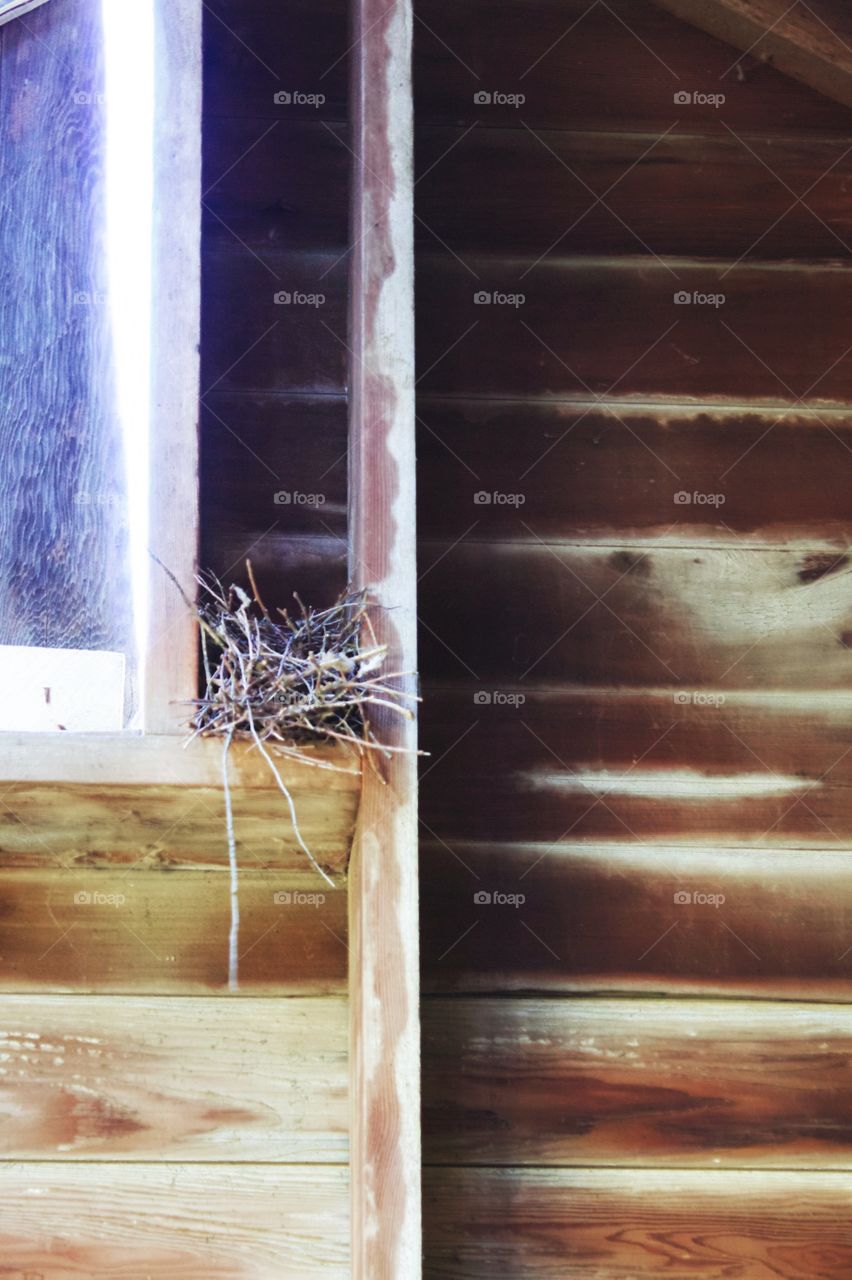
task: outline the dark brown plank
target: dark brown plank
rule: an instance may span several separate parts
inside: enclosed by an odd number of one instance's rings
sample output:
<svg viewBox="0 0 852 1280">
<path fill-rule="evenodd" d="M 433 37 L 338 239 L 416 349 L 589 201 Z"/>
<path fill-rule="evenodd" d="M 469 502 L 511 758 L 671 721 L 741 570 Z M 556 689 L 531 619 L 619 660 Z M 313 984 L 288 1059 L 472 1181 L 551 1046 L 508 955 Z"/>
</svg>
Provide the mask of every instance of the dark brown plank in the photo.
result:
<svg viewBox="0 0 852 1280">
<path fill-rule="evenodd" d="M 105 124 L 103 98 L 102 34 L 99 7 L 86 0 L 72 0 L 44 7 L 3 27 L 0 117 L 4 122 L 0 160 L 4 194 L 0 210 L 0 290 L 6 302 L 0 369 L 0 445 L 4 474 L 0 518 L 0 643 L 132 652 L 126 501 L 121 431 L 113 384 L 112 344 L 106 258 L 103 249 Z"/>
<path fill-rule="evenodd" d="M 699 550 L 648 544 L 619 547 L 543 543 L 530 523 L 525 543 L 474 542 L 478 527 L 454 545 L 424 542 L 420 544 L 422 666 L 432 679 L 455 679 L 471 674 L 484 688 L 527 682 L 626 687 L 660 686 L 706 690 L 847 688 L 852 677 L 852 636 L 847 628 L 852 599 L 852 566 L 845 552 L 703 548 Z M 491 615 L 495 625 L 481 625 Z"/>
<path fill-rule="evenodd" d="M 745 1280 L 812 1280 L 846 1280 L 852 1267 L 852 1235 L 847 1210 L 852 1181 L 849 1174 L 694 1171 L 432 1170 L 425 1179 L 426 1260 L 424 1274 L 430 1280 L 535 1280 L 637 1280 L 664 1275 L 671 1280 L 726 1280 L 733 1275 Z"/>
<path fill-rule="evenodd" d="M 418 6 L 415 51 L 416 89 L 420 120 L 507 125 L 522 116 L 534 127 L 550 129 L 595 128 L 660 133 L 678 119 L 684 132 L 723 133 L 725 124 L 738 130 L 838 132 L 852 134 L 852 113 L 783 75 L 755 55 L 737 60 L 739 52 L 642 0 L 608 0 L 607 4 L 589 4 L 584 0 L 504 0 L 498 7 L 487 0 L 467 0 L 463 6 L 448 0 L 427 0 Z M 523 106 L 495 103 L 480 105 L 473 100 L 476 91 L 526 94 Z M 726 95 L 724 104 L 675 104 L 674 94 L 680 92 Z"/>
<path fill-rule="evenodd" d="M 347 263 L 339 254 L 270 250 L 260 255 L 237 241 L 224 227 L 218 226 L 205 237 L 203 259 L 202 393 L 205 398 L 212 390 L 342 394 L 346 384 L 346 297 Z"/>
<path fill-rule="evenodd" d="M 466 258 L 466 264 L 438 252 L 419 258 L 418 364 L 421 391 L 500 397 L 562 397 L 588 400 L 590 396 L 694 402 L 785 404 L 800 396 L 810 404 L 848 403 L 852 394 L 852 324 L 846 304 L 847 270 L 839 265 L 742 265 L 726 275 L 726 264 L 673 261 L 667 265 L 651 260 L 548 260 L 525 275 L 533 261 L 502 258 Z M 522 305 L 479 305 L 474 299 L 480 292 L 525 295 Z M 674 295 L 725 295 L 724 305 L 676 305 Z"/>
<path fill-rule="evenodd" d="M 655 693 L 640 691 L 541 692 L 521 687 L 483 690 L 471 684 L 451 690 L 427 690 L 422 715 L 423 746 L 432 753 L 421 774 L 422 817 L 428 828 L 444 840 L 533 841 L 638 840 L 677 845 L 844 848 L 852 831 L 852 765 L 849 700 L 844 694 L 782 696 L 726 694 L 722 706 L 703 700 L 709 691 L 684 690 Z M 491 694 L 491 704 L 474 701 L 477 693 Z M 521 706 L 511 704 L 515 696 L 526 699 Z"/>
<path fill-rule="evenodd" d="M 336 535 L 299 535 L 282 528 L 274 521 L 264 529 L 219 532 L 212 522 L 203 544 L 205 567 L 211 570 L 227 585 L 236 583 L 248 590 L 250 586 L 245 560 L 250 559 L 261 596 L 270 608 L 289 608 L 294 606 L 294 592 L 307 605 L 318 606 L 331 604 L 344 589 L 348 581 L 347 544 L 344 537 Z"/>
<path fill-rule="evenodd" d="M 215 231 L 223 221 L 240 240 L 257 248 L 278 244 L 291 250 L 296 246 L 345 252 L 348 237 L 350 145 L 345 131 L 324 122 L 283 119 L 276 121 L 237 118 L 207 120 L 204 153 L 204 191 L 205 225 Z"/>
<path fill-rule="evenodd" d="M 0 986 L 4 992 L 79 992 L 153 994 L 228 994 L 229 877 L 227 871 L 78 870 L 7 871 L 0 886 Z M 240 991 L 256 995 L 346 992 L 346 891 L 331 890 L 315 874 L 310 881 L 302 879 L 298 898 L 283 873 L 257 871 L 249 850 L 243 848 L 240 882 L 241 926 Z M 291 893 L 290 901 L 275 900 L 281 894 Z"/>
<path fill-rule="evenodd" d="M 205 0 L 204 45 L 205 114 L 209 120 L 224 116 L 267 117 L 271 119 L 344 119 L 346 114 L 349 40 L 347 0 L 288 0 L 284 10 L 278 0 Z M 275 94 L 290 93 L 291 101 L 275 102 Z M 325 101 L 312 101 L 319 94 Z"/>
<path fill-rule="evenodd" d="M 493 404 L 422 397 L 418 409 L 418 515 L 421 537 L 455 539 L 475 521 L 477 538 L 528 538 L 525 523 L 543 537 L 619 539 L 625 534 L 685 542 L 728 541 L 734 534 L 744 544 L 845 545 L 852 537 L 852 419 L 838 414 L 708 413 L 686 410 L 580 407 L 534 402 Z M 521 494 L 523 503 L 506 503 L 506 494 Z M 706 495 L 721 495 L 724 502 L 708 504 Z M 676 493 L 689 496 L 689 503 L 673 501 Z M 477 493 L 491 500 L 476 502 Z"/>
<path fill-rule="evenodd" d="M 670 135 L 659 140 L 643 134 L 579 132 L 543 133 L 523 127 L 523 116 L 513 129 L 472 129 L 420 128 L 418 135 L 418 237 L 427 246 L 438 236 L 457 252 L 528 252 L 533 255 L 587 253 L 642 253 L 733 258 L 786 258 L 849 257 L 852 252 L 852 215 L 846 193 L 851 139 L 814 137 L 795 140 L 725 134 L 716 138 Z M 316 139 L 318 154 L 331 135 Z"/>
<path fill-rule="evenodd" d="M 212 393 L 201 413 L 201 479 L 202 513 L 209 546 L 221 539 L 236 542 L 258 536 L 275 521 L 280 534 L 330 533 L 345 537 L 347 488 L 347 428 L 345 400 L 338 397 L 298 397 Z"/>
<path fill-rule="evenodd" d="M 628 843 L 632 835 L 624 826 L 609 845 L 474 845 L 452 841 L 425 845 L 422 854 L 422 949 L 424 990 L 445 992 L 610 991 L 848 1001 L 852 996 L 851 861 L 841 849 L 780 851 L 770 839 L 763 850 L 710 847 L 678 850 L 665 845 Z"/>
<path fill-rule="evenodd" d="M 427 1163 L 633 1165 L 849 1168 L 852 1097 L 852 1017 L 847 1010 L 734 1002 L 631 1000 L 535 1000 L 431 999 L 424 1002 L 424 1134 Z"/>
</svg>

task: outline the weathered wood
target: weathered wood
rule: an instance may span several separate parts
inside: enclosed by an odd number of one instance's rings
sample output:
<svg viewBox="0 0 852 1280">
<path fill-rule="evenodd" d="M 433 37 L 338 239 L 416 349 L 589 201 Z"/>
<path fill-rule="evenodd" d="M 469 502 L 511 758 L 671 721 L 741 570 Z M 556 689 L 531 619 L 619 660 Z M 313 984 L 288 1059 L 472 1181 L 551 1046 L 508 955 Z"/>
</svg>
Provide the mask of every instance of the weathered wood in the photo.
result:
<svg viewBox="0 0 852 1280">
<path fill-rule="evenodd" d="M 524 523 L 543 538 L 594 539 L 611 543 L 628 537 L 680 544 L 791 545 L 842 549 L 852 540 L 852 418 L 839 414 L 715 412 L 661 407 L 570 406 L 537 402 L 484 404 L 478 401 L 421 397 L 418 407 L 418 512 L 421 537 L 453 541 L 476 521 L 476 539 L 530 537 Z M 508 504 L 501 495 L 521 493 L 524 503 Z M 689 503 L 674 504 L 677 491 L 689 495 Z M 718 506 L 706 503 L 707 494 L 725 498 Z M 491 501 L 476 503 L 476 493 L 485 493 Z"/>
<path fill-rule="evenodd" d="M 536 539 L 533 513 L 524 543 L 480 543 L 467 538 L 456 543 L 420 543 L 423 662 L 433 679 L 453 679 L 473 672 L 483 688 L 523 682 L 682 688 L 690 690 L 847 688 L 852 677 L 852 639 L 848 627 L 852 588 L 849 559 L 845 552 L 710 548 L 695 550 L 636 542 L 618 548 L 542 542 Z M 499 626 L 482 626 L 499 599 Z M 446 584 L 452 582 L 453 609 L 446 609 Z M 672 502 L 672 525 L 684 508 Z"/>
<path fill-rule="evenodd" d="M 88 0 L 64 0 L 5 27 L 0 34 L 3 201 L 0 212 L 0 290 L 7 301 L 0 365 L 0 443 L 4 474 L 0 514 L 1 643 L 122 651 L 132 659 L 134 651 L 127 540 L 127 508 L 120 422 L 115 397 L 106 257 L 103 252 L 105 119 L 102 33 L 99 7 Z"/>
<path fill-rule="evenodd" d="M 254 575 L 262 598 L 274 607 L 293 607 L 295 592 L 304 601 L 314 606 L 330 605 L 345 588 L 349 579 L 347 571 L 347 540 L 338 534 L 322 533 L 316 535 L 291 533 L 273 517 L 261 528 L 242 530 L 209 524 L 203 541 L 207 564 L 221 579 L 250 588 L 245 559 L 251 558 Z"/>
<path fill-rule="evenodd" d="M 525 845 L 479 844 L 447 840 L 423 846 L 423 953 L 424 989 L 445 992 L 563 991 L 710 994 L 849 1002 L 852 995 L 851 863 L 843 850 L 783 850 L 772 847 L 772 832 L 764 849 L 710 846 L 679 850 L 667 844 L 637 843 L 623 825 L 607 845 L 574 844 L 575 832 L 561 841 Z M 476 901 L 478 893 L 490 894 L 490 901 Z"/>
<path fill-rule="evenodd" d="M 278 0 L 206 0 L 204 42 L 205 117 L 268 117 L 285 123 L 292 119 L 345 119 L 348 106 L 348 0 L 288 0 L 285 20 Z M 291 95 L 291 102 L 275 102 L 275 94 L 282 91 Z M 325 101 L 311 100 L 321 94 Z"/>
<path fill-rule="evenodd" d="M 782 139 L 769 135 L 705 137 L 671 134 L 658 140 L 645 134 L 566 131 L 537 133 L 516 124 L 515 128 L 419 128 L 417 148 L 419 239 L 430 248 L 438 238 L 458 253 L 498 252 L 564 256 L 577 253 L 642 254 L 736 259 L 746 253 L 750 259 L 848 257 L 852 249 L 852 220 L 845 188 L 850 138 L 813 137 Z M 520 290 L 534 296 L 538 280 L 533 272 Z"/>
<path fill-rule="evenodd" d="M 0 745 L 0 851 L 7 866 L 63 867 L 82 866 L 221 867 L 228 862 L 222 782 L 222 746 L 212 740 L 196 741 L 188 747 L 164 737 L 56 736 L 5 734 Z M 237 846 L 251 866 L 275 868 L 297 879 L 315 877 L 297 838 L 286 802 L 261 755 L 241 745 L 229 752 Z M 352 839 L 360 785 L 359 763 L 351 753 L 318 748 L 315 759 L 336 767 L 330 769 L 280 761 L 282 777 L 295 799 L 301 833 L 322 865 L 334 873 L 344 872 Z"/>
<path fill-rule="evenodd" d="M 852 107 L 852 24 L 847 8 L 837 0 L 811 0 L 805 5 L 788 5 L 782 0 L 653 0 L 664 8 L 740 50 L 771 62 L 778 69 L 848 107 Z"/>
<path fill-rule="evenodd" d="M 4 1160 L 106 1160 L 340 1163 L 346 1159 L 348 1140 L 347 1011 L 344 999 L 227 1000 L 5 996 L 0 999 L 0 1151 Z"/>
<path fill-rule="evenodd" d="M 726 694 L 724 703 L 702 701 L 702 690 L 686 691 L 686 701 L 676 701 L 674 692 L 587 689 L 555 692 L 501 686 L 501 695 L 523 695 L 523 705 L 504 698 L 487 704 L 473 701 L 480 689 L 470 684 L 450 690 L 427 688 L 422 717 L 423 745 L 431 754 L 421 778 L 422 815 L 429 827 L 445 840 L 524 841 L 641 840 L 675 845 L 846 848 L 852 833 L 852 757 L 849 753 L 850 698 L 838 691 L 826 696 Z"/>
<path fill-rule="evenodd" d="M 416 95 L 419 121 L 514 126 L 522 119 L 536 129 L 598 129 L 635 130 L 652 138 L 675 123 L 685 133 L 725 133 L 726 124 L 738 131 L 852 133 L 850 110 L 793 81 L 756 55 L 740 58 L 737 70 L 733 49 L 642 0 L 607 0 L 606 4 L 589 5 L 586 0 L 503 0 L 498 7 L 487 0 L 427 0 L 418 7 L 415 46 Z M 475 102 L 476 91 L 526 94 L 526 102 Z M 682 105 L 674 101 L 677 92 L 724 96 L 724 103 L 700 101 Z"/>
<path fill-rule="evenodd" d="M 350 338 L 350 572 L 354 583 L 371 594 L 375 634 L 388 648 L 388 668 L 411 696 L 417 692 L 417 595 L 416 591 L 412 115 L 410 56 L 413 16 L 411 0 L 357 0 L 353 7 L 352 112 L 353 179 Z M 377 735 L 395 750 L 378 771 L 366 768 L 349 884 L 351 946 L 352 1270 L 353 1280 L 417 1280 L 421 1273 L 420 1140 L 416 716 L 407 720 L 376 708 Z"/>
<path fill-rule="evenodd" d="M 11 870 L 0 881 L 0 989 L 6 992 L 76 992 L 150 994 L 228 994 L 229 877 L 226 871 L 89 870 L 79 867 L 72 870 Z M 315 876 L 294 886 L 286 873 L 253 870 L 253 860 L 245 849 L 240 880 L 241 928 L 240 989 L 245 995 L 336 994 L 346 990 L 346 889 L 331 890 Z"/>
<path fill-rule="evenodd" d="M 198 549 L 198 412 L 200 319 L 201 71 L 201 0 L 160 0 L 155 6 L 155 102 L 152 330 L 152 405 L 150 433 L 150 549 L 181 585 L 184 595 L 194 600 Z M 186 714 L 182 702 L 196 694 L 198 636 L 194 617 L 160 565 L 153 561 L 150 572 L 150 608 L 145 676 L 145 730 L 156 733 L 181 733 Z"/>
<path fill-rule="evenodd" d="M 547 260 L 523 278 L 533 259 L 466 257 L 467 268 L 447 255 L 423 256 L 418 261 L 418 364 L 421 390 L 492 397 L 568 398 L 588 402 L 590 397 L 726 404 L 791 404 L 800 396 L 810 405 L 848 403 L 852 397 L 852 325 L 845 303 L 847 269 L 839 264 L 742 265 L 725 275 L 730 263 L 673 260 L 664 265 L 650 258 Z M 524 293 L 524 305 L 476 305 L 475 297 L 480 292 Z M 725 295 L 724 305 L 676 305 L 678 294 Z"/>
<path fill-rule="evenodd" d="M 205 233 L 203 268 L 204 326 L 202 348 L 202 389 L 205 399 L 210 391 L 252 391 L 339 394 L 345 392 L 347 355 L 346 284 L 347 261 L 338 253 L 301 252 L 290 255 L 277 249 L 257 253 L 242 246 L 219 223 Z M 275 303 L 276 295 L 291 297 L 291 302 Z"/>
<path fill-rule="evenodd" d="M 69 1280 L 74 1275 L 107 1276 L 110 1272 L 153 1280 L 307 1280 L 345 1280 L 350 1275 L 347 1236 L 347 1172 L 345 1168 L 304 1167 L 163 1165 L 129 1164 L 48 1166 L 43 1163 L 19 1163 L 0 1167 L 0 1246 L 10 1276 L 37 1276 L 41 1280 Z"/>
<path fill-rule="evenodd" d="M 428 1244 L 424 1274 L 432 1280 L 565 1280 L 596 1276 L 629 1280 L 664 1275 L 672 1280 L 691 1280 L 697 1273 L 709 1280 L 722 1280 L 734 1273 L 752 1280 L 772 1275 L 780 1280 L 800 1280 L 817 1275 L 823 1280 L 845 1280 L 852 1265 L 852 1237 L 847 1210 L 852 1181 L 849 1174 L 640 1170 L 492 1170 L 428 1170 L 425 1179 L 424 1207 Z"/>
<path fill-rule="evenodd" d="M 424 1060 L 424 1136 L 428 1163 L 634 1165 L 664 1164 L 669 1166 L 849 1168 L 852 1157 L 852 1017 L 847 1009 L 731 1002 L 636 1000 L 536 1000 L 426 1000 L 423 1010 Z"/>
</svg>

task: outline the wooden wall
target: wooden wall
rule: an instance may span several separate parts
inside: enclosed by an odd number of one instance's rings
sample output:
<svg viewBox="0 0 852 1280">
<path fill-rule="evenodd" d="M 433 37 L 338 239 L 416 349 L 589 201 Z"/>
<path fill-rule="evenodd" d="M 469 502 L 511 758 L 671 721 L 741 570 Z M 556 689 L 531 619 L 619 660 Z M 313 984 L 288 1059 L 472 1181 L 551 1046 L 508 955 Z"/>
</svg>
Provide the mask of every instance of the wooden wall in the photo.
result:
<svg viewBox="0 0 852 1280">
<path fill-rule="evenodd" d="M 101 759 L 102 786 L 68 785 L 66 832 L 44 828 L 44 787 L 3 787 L 0 824 L 0 1274 L 46 1280 L 143 1276 L 153 1280 L 272 1280 L 348 1276 L 349 1267 L 347 905 L 342 873 L 349 847 L 324 826 L 322 796 L 308 797 L 301 814 L 338 887 L 330 890 L 294 852 L 282 796 L 248 815 L 237 787 L 236 823 L 241 874 L 240 991 L 228 991 L 229 885 L 218 773 L 188 790 L 167 773 L 145 791 L 111 785 L 112 762 Z M 298 588 L 307 600 L 319 600 L 345 581 L 346 388 L 344 383 L 348 157 L 340 135 L 345 117 L 346 21 L 317 20 L 310 4 L 205 3 L 205 189 L 203 330 L 202 513 L 203 563 L 231 581 L 251 554 L 269 605 Z M 58 0 L 2 29 L 3 174 L 22 143 L 50 139 L 45 164 L 67 161 L 61 208 L 71 207 L 92 176 L 84 151 L 85 111 L 70 98 L 75 86 L 67 15 L 74 8 L 94 15 L 100 0 Z M 32 397 L 43 395 L 40 360 L 11 351 L 5 335 L 2 362 L 29 374 Z M 275 91 L 326 92 L 322 110 L 273 103 Z M 63 88 L 62 111 L 47 117 L 36 64 Z M 351 836 L 358 781 L 325 773 L 322 788 L 343 786 Z M 6 276 L 38 247 L 18 231 L 3 268 Z M 276 292 L 326 293 L 324 307 L 275 302 Z M 64 267 L 48 242 L 38 246 L 50 271 Z M 48 331 L 44 358 L 61 358 Z M 311 506 L 295 499 L 296 492 L 325 498 Z"/>
<path fill-rule="evenodd" d="M 424 745 L 433 753 L 421 772 L 426 1274 L 434 1280 L 536 1277 L 847 1277 L 852 1270 L 847 1208 L 852 1176 L 852 861 L 846 847 L 852 830 L 852 581 L 848 551 L 852 505 L 852 325 L 847 295 L 852 215 L 847 195 L 852 113 L 701 33 L 641 0 L 589 6 L 582 0 L 422 0 L 417 9 L 420 612 Z M 725 95 L 724 103 L 675 101 L 682 94 Z"/>
</svg>

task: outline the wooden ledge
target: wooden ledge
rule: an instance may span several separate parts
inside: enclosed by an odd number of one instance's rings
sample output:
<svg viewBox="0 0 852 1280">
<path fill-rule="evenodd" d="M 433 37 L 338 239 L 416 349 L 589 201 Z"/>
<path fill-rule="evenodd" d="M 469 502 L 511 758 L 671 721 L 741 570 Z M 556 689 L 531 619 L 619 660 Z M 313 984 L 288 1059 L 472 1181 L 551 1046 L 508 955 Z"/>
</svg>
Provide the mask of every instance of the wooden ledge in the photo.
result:
<svg viewBox="0 0 852 1280">
<path fill-rule="evenodd" d="M 220 868 L 227 864 L 222 776 L 222 743 L 198 739 L 187 745 L 182 737 L 147 735 L 0 733 L 0 854 L 6 866 L 152 865 L 164 867 Z M 361 788 L 360 774 L 339 771 L 358 768 L 357 758 L 344 748 L 317 747 L 310 751 L 318 764 L 334 764 L 336 771 L 278 757 L 275 762 L 294 802 L 301 834 L 321 865 L 333 875 L 346 871 Z M 236 835 L 253 868 L 284 870 L 313 883 L 317 878 L 297 840 L 288 805 L 263 757 L 249 744 L 232 744 L 230 768 Z"/>
</svg>

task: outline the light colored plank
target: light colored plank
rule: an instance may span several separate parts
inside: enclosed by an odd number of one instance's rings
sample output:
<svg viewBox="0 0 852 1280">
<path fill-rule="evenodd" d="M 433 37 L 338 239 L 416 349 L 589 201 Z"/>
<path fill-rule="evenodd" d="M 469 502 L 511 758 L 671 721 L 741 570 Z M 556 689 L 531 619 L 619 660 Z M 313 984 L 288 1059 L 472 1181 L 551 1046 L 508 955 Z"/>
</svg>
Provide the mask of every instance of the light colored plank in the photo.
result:
<svg viewBox="0 0 852 1280">
<path fill-rule="evenodd" d="M 342 998 L 241 1000 L 30 996 L 4 996 L 0 998 L 0 1156 L 5 1160 L 104 1160 L 345 1163 L 348 1140 L 347 1008 Z"/>
<path fill-rule="evenodd" d="M 71 871 L 12 870 L 0 879 L 0 990 L 153 994 L 226 994 L 230 903 L 228 873 L 224 871 L 88 870 L 81 867 Z M 247 995 L 326 994 L 346 991 L 346 890 L 332 890 L 316 876 L 298 893 L 278 872 L 256 872 L 244 864 L 240 880 L 241 926 L 240 990 Z"/>
<path fill-rule="evenodd" d="M 151 438 L 150 543 L 152 552 L 168 567 L 190 599 L 195 598 L 198 532 L 198 419 L 200 312 L 202 17 L 202 0 L 158 0 L 155 5 L 156 119 L 154 192 L 153 324 L 153 380 Z M 180 595 L 156 562 L 152 562 L 150 577 L 150 621 L 145 673 L 145 729 L 150 732 L 180 732 L 187 716 L 182 701 L 196 695 L 197 624 Z"/>
<path fill-rule="evenodd" d="M 111 1280 L 119 1276 L 145 1280 L 349 1280 L 347 1177 L 346 1168 L 299 1167 L 155 1165 L 52 1166 L 38 1163 L 0 1166 L 0 1251 L 9 1277 L 43 1280 Z"/>
<path fill-rule="evenodd" d="M 806 4 L 789 3 L 785 0 L 654 0 L 659 6 L 740 50 L 770 63 L 776 68 L 846 106 L 852 106 L 852 28 L 848 8 L 839 0 L 811 0 Z"/>
<path fill-rule="evenodd" d="M 849 1216 L 852 1175 L 823 1173 L 615 1170 L 495 1170 L 431 1170 L 425 1174 L 426 1274 L 429 1280 L 641 1280 L 664 1276 L 669 1280 L 726 1280 L 733 1275 L 745 1280 L 847 1280 L 852 1268 L 852 1227 Z"/>
<path fill-rule="evenodd" d="M 852 1168 L 852 1011 L 847 1008 L 702 1000 L 535 1000 L 526 996 L 516 999 L 427 1000 L 423 1006 L 424 1130 L 427 1163 L 578 1165 Z"/>
<path fill-rule="evenodd" d="M 389 647 L 389 670 L 407 672 L 406 688 L 416 690 L 416 598 L 412 192 L 411 0 L 355 0 L 353 34 L 352 148 L 355 153 L 352 232 L 350 457 L 351 467 L 350 563 L 353 580 L 372 593 L 376 631 Z M 388 765 L 386 782 L 367 769 L 350 878 L 352 961 L 350 972 L 352 1101 L 353 1277 L 357 1280 L 415 1280 L 420 1274 L 420 1176 L 417 857 L 417 774 L 414 754 L 396 754 Z M 386 742 L 410 749 L 416 747 L 416 724 L 384 715 L 376 728 Z"/>
</svg>

